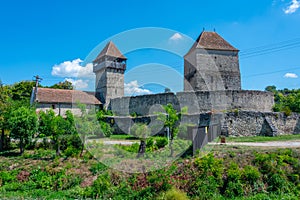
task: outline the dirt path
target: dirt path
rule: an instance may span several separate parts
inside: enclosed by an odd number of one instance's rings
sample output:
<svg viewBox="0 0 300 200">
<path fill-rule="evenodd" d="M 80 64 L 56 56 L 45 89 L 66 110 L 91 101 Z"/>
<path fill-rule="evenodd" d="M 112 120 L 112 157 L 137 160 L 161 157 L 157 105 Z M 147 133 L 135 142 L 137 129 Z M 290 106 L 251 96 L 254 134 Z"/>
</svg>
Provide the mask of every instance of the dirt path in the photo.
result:
<svg viewBox="0 0 300 200">
<path fill-rule="evenodd" d="M 228 145 L 238 145 L 249 146 L 266 147 L 287 147 L 285 148 L 294 147 L 300 147 L 300 141 L 296 140 L 297 141 L 293 140 L 294 141 L 279 141 L 261 142 L 229 142 L 225 144 Z"/>
</svg>

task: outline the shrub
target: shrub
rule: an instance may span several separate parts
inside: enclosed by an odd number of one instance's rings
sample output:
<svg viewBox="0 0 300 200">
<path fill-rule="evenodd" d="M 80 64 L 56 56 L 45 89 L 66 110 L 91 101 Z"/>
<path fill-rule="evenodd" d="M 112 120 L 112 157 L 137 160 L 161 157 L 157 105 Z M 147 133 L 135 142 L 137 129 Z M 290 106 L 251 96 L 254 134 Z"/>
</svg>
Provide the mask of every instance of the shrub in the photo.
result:
<svg viewBox="0 0 300 200">
<path fill-rule="evenodd" d="M 110 177 L 108 173 L 106 173 L 99 176 L 98 177 L 94 182 L 91 189 L 91 194 L 88 196 L 95 198 L 101 198 L 106 199 L 104 198 L 103 198 L 108 191 L 112 189 L 113 189 L 113 187 L 110 181 Z"/>
<path fill-rule="evenodd" d="M 235 182 L 232 181 L 228 182 L 224 195 L 225 193 L 225 196 L 231 198 L 239 196 L 242 196 L 243 194 L 243 186 L 241 182 L 239 181 Z"/>
<path fill-rule="evenodd" d="M 188 200 L 188 198 L 186 194 L 186 193 L 183 192 L 175 188 L 171 188 L 173 189 L 168 190 L 165 195 L 165 198 L 163 199 L 168 200 Z"/>
<path fill-rule="evenodd" d="M 168 139 L 165 137 L 158 137 L 154 139 L 156 140 L 155 145 L 156 145 L 158 149 L 163 148 L 168 144 Z"/>
<path fill-rule="evenodd" d="M 93 164 L 89 170 L 91 171 L 93 175 L 97 175 L 95 174 L 100 173 L 106 170 L 107 168 L 107 166 L 100 162 L 96 162 L 98 163 Z"/>
<path fill-rule="evenodd" d="M 256 168 L 252 166 L 245 166 L 243 170 L 243 180 L 245 180 L 247 182 L 251 184 L 253 184 L 258 181 L 261 175 L 257 168 Z"/>
</svg>

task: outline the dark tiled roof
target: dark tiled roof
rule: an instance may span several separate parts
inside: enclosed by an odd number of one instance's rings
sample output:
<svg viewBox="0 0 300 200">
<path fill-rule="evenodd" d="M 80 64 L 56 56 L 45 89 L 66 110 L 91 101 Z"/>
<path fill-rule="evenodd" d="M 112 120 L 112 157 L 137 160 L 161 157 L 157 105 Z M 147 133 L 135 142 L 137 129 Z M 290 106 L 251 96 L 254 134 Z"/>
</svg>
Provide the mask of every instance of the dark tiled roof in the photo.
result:
<svg viewBox="0 0 300 200">
<path fill-rule="evenodd" d="M 94 62 L 101 58 L 105 56 L 110 56 L 115 58 L 126 59 L 124 60 L 128 59 L 123 55 L 112 41 L 110 41 L 104 48 L 97 57 Z"/>
<path fill-rule="evenodd" d="M 240 51 L 234 47 L 230 44 L 218 34 L 215 32 L 207 32 L 203 31 L 197 39 L 189 51 L 185 56 L 189 55 L 194 49 L 199 49 L 214 50 L 233 51 Z"/>
<path fill-rule="evenodd" d="M 43 103 L 75 103 L 79 102 L 84 104 L 88 104 L 99 105 L 102 103 L 91 93 L 82 91 L 74 90 L 52 89 L 48 88 L 38 88 L 36 102 Z"/>
<path fill-rule="evenodd" d="M 205 31 L 201 33 L 197 40 L 196 39 L 197 44 L 196 48 L 210 49 L 213 50 L 226 50 L 237 51 L 239 50 L 235 48 L 224 39 L 218 34 L 215 32 L 205 32 Z"/>
</svg>

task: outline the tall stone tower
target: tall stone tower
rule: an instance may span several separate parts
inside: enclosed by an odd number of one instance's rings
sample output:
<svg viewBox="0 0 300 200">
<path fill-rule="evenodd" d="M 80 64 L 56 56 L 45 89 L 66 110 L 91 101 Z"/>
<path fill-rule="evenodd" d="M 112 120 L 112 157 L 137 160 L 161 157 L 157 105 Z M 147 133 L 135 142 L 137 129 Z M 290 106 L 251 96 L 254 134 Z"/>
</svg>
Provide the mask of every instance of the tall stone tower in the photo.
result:
<svg viewBox="0 0 300 200">
<path fill-rule="evenodd" d="M 96 96 L 104 105 L 106 108 L 109 104 L 111 99 L 124 96 L 124 73 L 126 69 L 126 62 L 127 58 L 121 53 L 111 40 L 104 48 L 93 62 L 93 71 L 96 75 Z"/>
<path fill-rule="evenodd" d="M 184 74 L 185 78 L 184 83 L 184 91 L 204 91 L 241 90 L 241 81 L 239 65 L 239 61 L 238 54 L 239 50 L 235 48 L 226 41 L 219 35 L 215 32 L 209 32 L 203 31 L 187 54 L 184 57 Z"/>
</svg>

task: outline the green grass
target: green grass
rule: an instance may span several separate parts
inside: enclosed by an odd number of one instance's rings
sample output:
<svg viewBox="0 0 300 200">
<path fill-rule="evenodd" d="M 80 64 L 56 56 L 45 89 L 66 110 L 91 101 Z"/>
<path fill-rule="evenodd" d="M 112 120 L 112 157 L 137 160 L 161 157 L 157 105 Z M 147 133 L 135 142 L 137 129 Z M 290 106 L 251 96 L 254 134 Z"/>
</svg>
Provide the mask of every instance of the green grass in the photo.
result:
<svg viewBox="0 0 300 200">
<path fill-rule="evenodd" d="M 228 137 L 226 138 L 226 142 L 260 142 L 277 141 L 287 141 L 296 140 L 300 140 L 300 134 L 296 134 L 298 135 L 285 135 L 273 137 L 258 136 L 248 137 Z"/>
<path fill-rule="evenodd" d="M 112 135 L 111 134 L 110 139 L 119 140 L 138 140 L 138 138 L 134 137 L 135 136 L 125 134 L 122 134 L 118 135 Z"/>
</svg>

